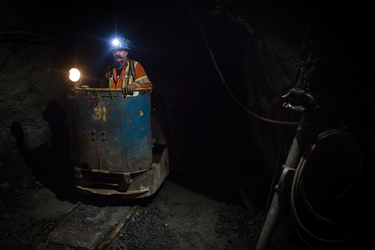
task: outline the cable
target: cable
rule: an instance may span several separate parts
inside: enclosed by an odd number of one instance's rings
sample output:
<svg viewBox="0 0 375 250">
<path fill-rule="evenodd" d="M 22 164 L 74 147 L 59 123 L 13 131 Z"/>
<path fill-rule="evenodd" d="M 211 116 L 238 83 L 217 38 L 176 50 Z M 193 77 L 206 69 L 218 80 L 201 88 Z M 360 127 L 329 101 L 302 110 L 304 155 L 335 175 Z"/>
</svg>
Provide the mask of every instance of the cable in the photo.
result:
<svg viewBox="0 0 375 250">
<path fill-rule="evenodd" d="M 207 39 L 203 29 L 199 21 L 193 12 L 193 16 L 195 20 L 200 28 L 201 31 L 207 47 L 215 67 L 223 83 L 227 90 L 235 101 L 247 112 L 260 120 L 271 123 L 285 125 L 289 125 L 298 126 L 300 122 L 294 122 L 282 121 L 274 120 L 262 117 L 263 116 L 258 115 L 250 110 L 246 107 L 237 99 L 233 93 L 229 88 L 224 78 L 219 69 L 215 59 L 211 50 Z"/>
<path fill-rule="evenodd" d="M 342 130 L 334 129 L 323 132 L 319 135 L 305 152 L 298 165 L 295 174 L 292 185 L 291 196 L 291 209 L 292 217 L 296 226 L 297 232 L 303 242 L 312 249 L 316 249 L 302 236 L 302 232 L 314 240 L 318 243 L 327 244 L 342 244 L 347 242 L 357 234 L 363 222 L 365 209 L 365 203 L 362 197 L 363 196 L 364 182 L 363 169 L 361 156 L 359 148 L 354 138 L 349 133 Z M 353 172 L 351 181 L 345 190 L 334 198 L 338 200 L 343 198 L 348 194 L 353 191 L 355 184 L 357 184 L 357 194 L 358 199 L 356 204 L 353 202 L 351 203 L 356 205 L 357 213 L 355 218 L 340 222 L 336 222 L 321 215 L 314 209 L 307 197 L 305 179 L 307 168 L 307 164 L 311 159 L 314 152 L 324 143 L 333 138 L 336 138 L 352 155 L 355 163 L 352 167 Z M 330 226 L 339 226 L 341 227 L 350 225 L 353 229 L 345 236 L 340 239 L 326 239 L 319 237 L 310 231 L 302 222 L 297 210 L 296 199 L 299 198 L 309 213 L 308 217 L 313 216 L 314 220 L 314 223 L 321 222 L 325 227 Z"/>
</svg>

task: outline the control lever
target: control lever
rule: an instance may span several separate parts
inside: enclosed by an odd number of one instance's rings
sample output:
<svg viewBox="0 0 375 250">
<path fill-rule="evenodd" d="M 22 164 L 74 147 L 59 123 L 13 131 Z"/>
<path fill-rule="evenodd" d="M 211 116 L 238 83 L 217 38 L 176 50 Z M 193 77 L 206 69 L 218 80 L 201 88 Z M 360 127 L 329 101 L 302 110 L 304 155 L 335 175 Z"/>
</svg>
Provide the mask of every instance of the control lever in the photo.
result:
<svg viewBox="0 0 375 250">
<path fill-rule="evenodd" d="M 303 113 L 305 112 L 306 108 L 304 108 L 304 107 L 300 105 L 298 106 L 294 106 L 289 103 L 286 103 L 286 102 L 281 106 L 284 108 L 292 110 L 302 114 Z"/>
<path fill-rule="evenodd" d="M 314 97 L 308 92 L 302 89 L 298 88 L 291 88 L 293 89 L 289 89 L 288 93 L 282 96 L 282 98 L 286 98 L 287 97 L 291 94 L 295 95 L 300 96 L 306 97 L 309 101 L 310 103 L 314 104 L 314 108 L 319 108 L 319 106 L 316 101 Z M 284 103 L 283 106 L 285 108 L 293 110 L 298 112 L 301 113 L 305 112 L 306 108 L 305 108 L 301 106 L 294 106 L 288 103 Z"/>
</svg>

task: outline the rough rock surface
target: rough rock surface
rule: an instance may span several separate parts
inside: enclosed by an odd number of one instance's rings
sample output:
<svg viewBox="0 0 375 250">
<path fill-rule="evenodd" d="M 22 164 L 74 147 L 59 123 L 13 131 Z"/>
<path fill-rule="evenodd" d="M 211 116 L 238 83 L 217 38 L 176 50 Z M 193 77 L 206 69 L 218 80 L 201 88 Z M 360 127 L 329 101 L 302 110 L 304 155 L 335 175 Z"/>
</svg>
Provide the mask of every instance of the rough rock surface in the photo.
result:
<svg viewBox="0 0 375 250">
<path fill-rule="evenodd" d="M 0 145 L 0 153 L 5 153 L 16 150 L 17 146 L 10 130 L 12 124 L 19 123 L 24 134 L 24 147 L 28 149 L 32 149 L 37 147 L 48 141 L 50 134 L 48 122 L 44 120 L 42 115 L 47 105 L 54 97 L 51 90 L 52 85 L 50 76 L 52 67 L 54 50 L 52 46 L 44 45 L 31 45 L 22 41 L 16 40 L 13 44 L 14 48 L 4 47 L 0 47 L 0 54 L 2 55 L 0 61 L 0 131 L 2 139 Z"/>
</svg>

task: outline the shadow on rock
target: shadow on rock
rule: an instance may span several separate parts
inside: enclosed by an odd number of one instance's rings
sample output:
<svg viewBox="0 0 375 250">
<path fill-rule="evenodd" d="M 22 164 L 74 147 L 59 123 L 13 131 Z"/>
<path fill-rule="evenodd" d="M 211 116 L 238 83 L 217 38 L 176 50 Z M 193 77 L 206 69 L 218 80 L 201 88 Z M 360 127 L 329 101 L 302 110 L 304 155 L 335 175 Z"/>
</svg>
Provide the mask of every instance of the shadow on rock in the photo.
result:
<svg viewBox="0 0 375 250">
<path fill-rule="evenodd" d="M 10 128 L 13 136 L 17 139 L 17 146 L 20 156 L 22 156 L 26 164 L 31 170 L 37 180 L 52 191 L 59 197 L 66 199 L 73 194 L 73 176 L 72 167 L 69 154 L 69 138 L 65 121 L 65 113 L 57 101 L 53 101 L 48 104 L 46 110 L 42 113 L 43 117 L 49 124 L 50 131 L 52 132 L 52 136 L 51 140 L 33 149 L 29 149 L 25 148 L 24 132 L 19 122 L 14 122 Z"/>
<path fill-rule="evenodd" d="M 21 155 L 24 159 L 26 164 L 32 171 L 36 179 L 52 191 L 59 197 L 66 199 L 74 192 L 73 187 L 73 182 L 72 167 L 70 163 L 68 158 L 64 160 L 60 157 L 54 157 L 53 150 L 48 148 L 48 142 L 36 148 L 31 150 L 27 150 Z"/>
</svg>

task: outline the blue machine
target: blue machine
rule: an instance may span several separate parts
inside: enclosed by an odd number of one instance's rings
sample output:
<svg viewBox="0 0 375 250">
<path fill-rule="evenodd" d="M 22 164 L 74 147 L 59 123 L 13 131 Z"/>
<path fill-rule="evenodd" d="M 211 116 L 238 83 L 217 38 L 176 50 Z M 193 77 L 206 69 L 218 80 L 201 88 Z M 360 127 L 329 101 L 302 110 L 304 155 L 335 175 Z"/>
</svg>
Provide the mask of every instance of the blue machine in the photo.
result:
<svg viewBox="0 0 375 250">
<path fill-rule="evenodd" d="M 80 192 L 107 195 L 117 195 L 127 199 L 140 198 L 153 195 L 169 173 L 169 164 L 168 151 L 166 145 L 166 139 L 156 115 L 151 115 L 151 94 L 149 89 L 138 89 L 133 96 L 123 96 L 121 89 L 109 89 L 81 88 L 75 87 L 68 96 L 69 116 L 70 148 L 74 169 L 76 187 Z M 153 150 L 153 146 L 158 144 L 158 150 Z"/>
</svg>

